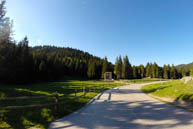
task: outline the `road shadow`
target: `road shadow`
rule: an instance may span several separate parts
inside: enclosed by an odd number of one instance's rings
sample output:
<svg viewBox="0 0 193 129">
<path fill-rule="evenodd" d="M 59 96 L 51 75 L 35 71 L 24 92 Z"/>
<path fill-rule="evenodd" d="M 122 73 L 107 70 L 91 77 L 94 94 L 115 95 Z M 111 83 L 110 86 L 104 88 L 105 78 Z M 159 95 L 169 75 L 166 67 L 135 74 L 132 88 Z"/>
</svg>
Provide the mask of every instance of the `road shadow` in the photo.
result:
<svg viewBox="0 0 193 129">
<path fill-rule="evenodd" d="M 105 92 L 109 94 L 107 99 L 111 101 L 97 101 L 97 100 L 88 105 L 77 112 L 70 115 L 54 122 L 50 127 L 50 129 L 61 129 L 72 128 L 76 127 L 88 129 L 108 128 L 125 129 L 154 129 L 173 128 L 173 129 L 181 127 L 186 127 L 186 129 L 190 129 L 193 128 L 193 113 L 184 110 L 167 104 L 162 103 L 158 101 L 152 101 L 148 100 L 131 102 L 119 101 L 112 101 L 111 97 L 114 93 L 119 94 L 132 94 L 139 93 L 144 94 L 140 90 L 128 89 L 130 90 L 122 89 L 114 89 L 107 92 Z M 60 126 L 56 126 L 55 124 L 60 124 Z"/>
</svg>

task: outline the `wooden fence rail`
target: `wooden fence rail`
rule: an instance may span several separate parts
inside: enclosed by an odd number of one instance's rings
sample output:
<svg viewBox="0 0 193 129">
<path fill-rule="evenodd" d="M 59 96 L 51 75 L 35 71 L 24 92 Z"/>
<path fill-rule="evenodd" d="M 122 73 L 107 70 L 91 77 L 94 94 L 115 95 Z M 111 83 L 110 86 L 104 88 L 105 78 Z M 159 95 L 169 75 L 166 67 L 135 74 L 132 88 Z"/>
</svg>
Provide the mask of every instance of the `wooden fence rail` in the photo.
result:
<svg viewBox="0 0 193 129">
<path fill-rule="evenodd" d="M 68 102 L 69 101 L 65 101 L 63 102 L 59 101 L 59 98 L 64 96 L 59 96 L 57 92 L 56 93 L 55 95 L 41 96 L 28 96 L 16 97 L 12 97 L 0 98 L 0 102 L 3 101 L 9 101 L 24 100 L 38 99 L 45 98 L 53 97 L 55 98 L 55 102 L 54 103 L 40 104 L 29 105 L 21 106 L 14 106 L 0 107 L 0 110 L 18 109 L 31 108 L 40 107 L 55 106 L 55 110 L 58 112 L 59 112 L 60 104 L 64 104 Z M 74 93 L 75 95 L 73 99 L 76 100 L 81 97 L 85 97 L 86 95 L 86 93 L 91 92 L 96 92 L 97 87 L 98 87 L 101 87 L 98 89 L 103 89 L 103 91 L 105 87 L 104 85 L 102 86 L 96 86 L 86 87 L 88 88 L 87 90 L 85 86 L 84 85 L 81 91 L 83 92 L 83 95 L 79 96 L 77 94 L 79 90 L 77 89 L 75 89 Z"/>
</svg>

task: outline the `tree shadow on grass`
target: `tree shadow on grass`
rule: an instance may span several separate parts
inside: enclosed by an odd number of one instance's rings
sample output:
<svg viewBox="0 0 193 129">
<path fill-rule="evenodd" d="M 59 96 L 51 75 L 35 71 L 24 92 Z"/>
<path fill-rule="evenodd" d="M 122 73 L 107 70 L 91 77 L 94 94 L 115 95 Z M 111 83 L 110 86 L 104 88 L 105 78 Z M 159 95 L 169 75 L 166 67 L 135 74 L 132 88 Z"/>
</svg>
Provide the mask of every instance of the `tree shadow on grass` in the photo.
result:
<svg viewBox="0 0 193 129">
<path fill-rule="evenodd" d="M 183 126 L 187 128 L 193 128 L 193 114 L 190 112 L 172 106 L 167 104 L 162 103 L 158 101 L 153 101 L 149 100 L 129 102 L 121 101 L 104 101 L 96 99 L 94 100 L 88 105 L 78 111 L 63 118 L 51 124 L 50 129 L 59 129 L 72 128 L 72 129 L 76 127 L 88 129 L 108 128 L 125 129 L 125 128 L 132 129 L 149 129 L 176 128 Z M 107 99 L 111 97 L 114 93 L 127 94 L 134 94 L 139 93 L 144 94 L 139 90 L 132 89 L 128 90 L 124 89 L 125 90 L 119 89 L 121 90 L 113 90 L 105 92 L 108 94 Z"/>
<path fill-rule="evenodd" d="M 168 85 L 165 86 L 161 86 L 149 89 L 142 89 L 144 93 L 148 93 L 146 94 L 150 93 L 157 92 L 155 91 L 166 89 L 164 88 L 172 87 Z"/>
<path fill-rule="evenodd" d="M 193 98 L 193 94 L 189 93 L 184 94 L 186 93 L 182 94 L 180 94 L 175 100 L 176 103 L 181 103 L 179 102 L 183 101 L 192 106 L 193 106 L 193 100 L 192 102 Z"/>
</svg>

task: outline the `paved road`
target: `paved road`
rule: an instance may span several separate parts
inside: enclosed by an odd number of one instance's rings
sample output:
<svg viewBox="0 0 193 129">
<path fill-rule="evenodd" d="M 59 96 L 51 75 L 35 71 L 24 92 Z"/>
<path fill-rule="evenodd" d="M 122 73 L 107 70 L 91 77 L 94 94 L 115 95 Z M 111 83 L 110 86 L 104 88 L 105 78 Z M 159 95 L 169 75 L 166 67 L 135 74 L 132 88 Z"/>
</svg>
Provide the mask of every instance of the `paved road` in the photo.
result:
<svg viewBox="0 0 193 129">
<path fill-rule="evenodd" d="M 54 122 L 50 125 L 50 129 L 193 129 L 193 112 L 188 112 L 182 109 L 177 108 L 173 106 L 160 102 L 142 93 L 140 89 L 144 84 L 135 84 L 133 85 L 129 85 L 121 87 L 106 91 L 97 96 L 94 100 L 78 111 L 68 116 Z"/>
</svg>

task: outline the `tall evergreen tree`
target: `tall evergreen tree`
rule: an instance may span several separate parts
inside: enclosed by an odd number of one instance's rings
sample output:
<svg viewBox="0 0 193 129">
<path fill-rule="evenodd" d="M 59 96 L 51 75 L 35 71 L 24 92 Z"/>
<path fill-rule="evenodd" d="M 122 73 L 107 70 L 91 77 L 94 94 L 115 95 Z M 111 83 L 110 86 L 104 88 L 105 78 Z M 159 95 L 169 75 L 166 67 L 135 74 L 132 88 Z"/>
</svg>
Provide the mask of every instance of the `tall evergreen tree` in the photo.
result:
<svg viewBox="0 0 193 129">
<path fill-rule="evenodd" d="M 169 72 L 168 74 L 169 70 L 168 72 L 168 67 L 165 65 L 164 64 L 163 71 L 163 77 L 164 79 L 168 79 L 169 77 Z"/>
<path fill-rule="evenodd" d="M 145 69 L 144 65 L 140 65 L 139 67 L 140 71 L 140 75 L 142 79 L 143 78 L 146 76 Z"/>
<path fill-rule="evenodd" d="M 102 72 L 101 78 L 105 78 L 104 77 L 105 72 L 108 72 L 108 61 L 106 56 L 103 61 Z"/>
<path fill-rule="evenodd" d="M 114 74 L 115 74 L 117 79 L 120 79 L 119 71 L 118 64 L 118 57 L 117 57 L 115 62 L 114 69 Z"/>
<path fill-rule="evenodd" d="M 137 67 L 135 66 L 133 66 L 133 78 L 136 79 L 137 79 L 137 72 L 138 74 Z"/>
<path fill-rule="evenodd" d="M 122 77 L 122 65 L 123 65 L 121 56 L 120 56 L 116 58 L 116 60 L 114 68 L 114 72 L 117 78 L 117 79 L 121 79 Z"/>
<path fill-rule="evenodd" d="M 91 61 L 89 61 L 88 70 L 88 72 L 87 73 L 89 78 L 91 79 L 95 78 L 96 74 L 96 66 L 95 62 Z"/>
<path fill-rule="evenodd" d="M 151 76 L 150 69 L 150 63 L 148 62 L 145 69 L 146 69 L 146 77 L 150 77 Z"/>
<path fill-rule="evenodd" d="M 117 78 L 120 79 L 122 79 L 122 65 L 123 65 L 122 61 L 122 57 L 120 55 L 118 58 L 118 74 Z"/>
<path fill-rule="evenodd" d="M 128 56 L 125 56 L 123 60 L 122 69 L 122 78 L 125 79 L 131 79 L 133 74 L 132 69 L 132 67 L 129 61 Z"/>
<path fill-rule="evenodd" d="M 168 65 L 167 67 L 168 71 L 168 79 L 171 79 L 171 68 L 169 64 Z"/>
</svg>

